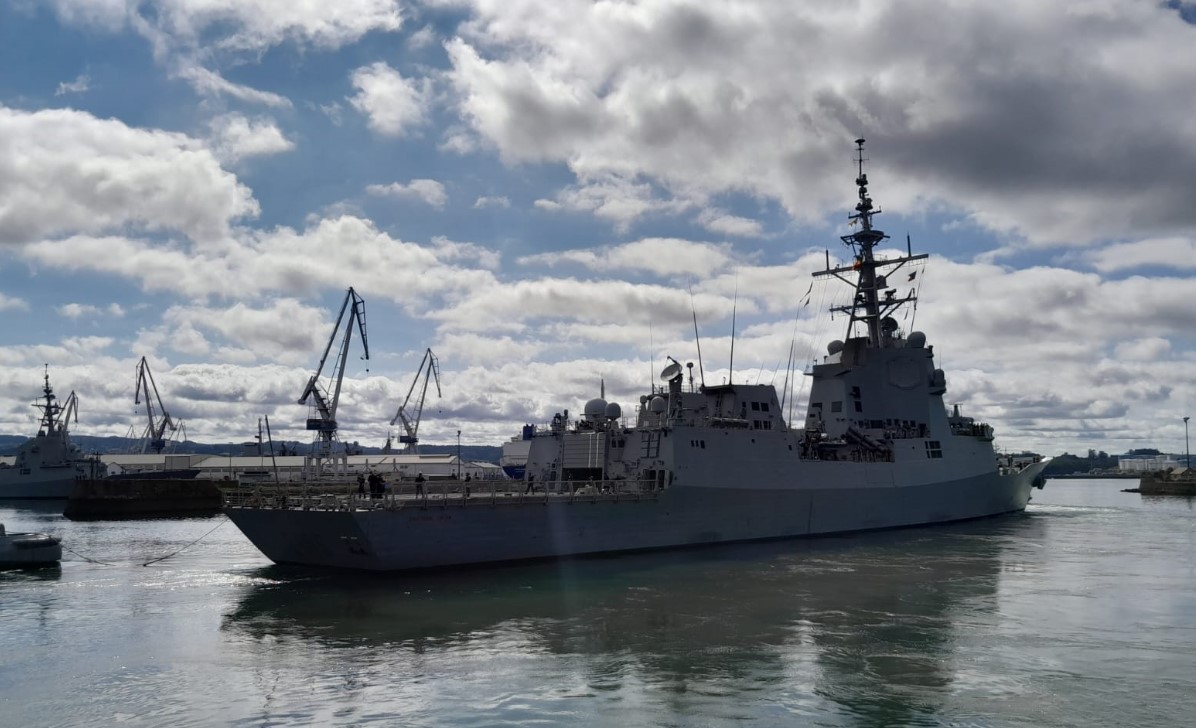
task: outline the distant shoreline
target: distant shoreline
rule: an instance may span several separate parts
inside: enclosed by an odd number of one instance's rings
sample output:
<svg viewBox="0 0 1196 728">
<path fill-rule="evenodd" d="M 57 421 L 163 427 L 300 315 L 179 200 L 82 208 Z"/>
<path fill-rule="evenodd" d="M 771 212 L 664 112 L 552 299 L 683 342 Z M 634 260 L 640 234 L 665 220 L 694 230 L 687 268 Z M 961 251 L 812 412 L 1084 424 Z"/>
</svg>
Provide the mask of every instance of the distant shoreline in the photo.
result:
<svg viewBox="0 0 1196 728">
<path fill-rule="evenodd" d="M 1063 475 L 1053 475 L 1047 476 L 1047 479 L 1126 479 L 1139 480 L 1143 477 L 1138 474 L 1102 474 L 1098 475 L 1088 474 L 1065 474 Z"/>
</svg>

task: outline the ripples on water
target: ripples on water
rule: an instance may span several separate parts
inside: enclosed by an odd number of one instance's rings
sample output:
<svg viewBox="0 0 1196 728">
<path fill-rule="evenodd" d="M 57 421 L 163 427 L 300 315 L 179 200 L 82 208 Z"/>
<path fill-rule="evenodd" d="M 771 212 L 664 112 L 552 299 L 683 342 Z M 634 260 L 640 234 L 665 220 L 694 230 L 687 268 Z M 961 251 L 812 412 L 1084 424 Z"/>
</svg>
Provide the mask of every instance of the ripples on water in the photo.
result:
<svg viewBox="0 0 1196 728">
<path fill-rule="evenodd" d="M 1126 481 L 1051 481 L 1025 515 L 950 526 L 866 535 L 594 559 L 422 576 L 339 575 L 273 567 L 228 523 L 170 559 L 146 567 L 140 564 L 184 547 L 220 523 L 219 519 L 72 524 L 53 512 L 0 507 L 0 520 L 12 530 L 43 530 L 63 535 L 65 546 L 105 566 L 69 553 L 60 570 L 0 573 L 0 723 L 7 725 L 495 725 L 1137 726 L 1190 724 L 1196 684 L 1196 574 L 1189 561 L 1196 537 L 1193 503 L 1184 499 L 1150 499 L 1118 492 Z"/>
</svg>

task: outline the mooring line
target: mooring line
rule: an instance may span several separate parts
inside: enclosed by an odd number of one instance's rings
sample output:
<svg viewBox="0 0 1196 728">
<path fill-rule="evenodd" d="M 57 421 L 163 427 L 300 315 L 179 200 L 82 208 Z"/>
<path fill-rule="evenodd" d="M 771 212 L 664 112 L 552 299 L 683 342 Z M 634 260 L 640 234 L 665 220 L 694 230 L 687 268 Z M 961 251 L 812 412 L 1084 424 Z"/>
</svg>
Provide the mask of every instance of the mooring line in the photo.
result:
<svg viewBox="0 0 1196 728">
<path fill-rule="evenodd" d="M 221 522 L 198 538 L 174 551 L 165 555 L 139 564 L 144 567 L 156 563 L 163 561 L 176 555 L 200 542 L 230 520 L 226 516 Z M 72 554 L 88 562 L 102 565 L 113 566 L 122 566 L 120 563 L 107 562 L 92 558 L 65 546 L 61 546 L 63 550 Z"/>
<path fill-rule="evenodd" d="M 75 555 L 88 562 L 102 565 L 119 566 L 119 564 L 108 562 L 106 562 L 91 558 L 66 546 L 62 546 L 63 550 Z"/>
<path fill-rule="evenodd" d="M 167 555 L 145 562 L 140 565 L 147 566 L 151 564 L 159 562 L 178 554 L 202 540 L 229 521 L 226 516 L 222 521 L 203 535 L 190 543 Z"/>
</svg>

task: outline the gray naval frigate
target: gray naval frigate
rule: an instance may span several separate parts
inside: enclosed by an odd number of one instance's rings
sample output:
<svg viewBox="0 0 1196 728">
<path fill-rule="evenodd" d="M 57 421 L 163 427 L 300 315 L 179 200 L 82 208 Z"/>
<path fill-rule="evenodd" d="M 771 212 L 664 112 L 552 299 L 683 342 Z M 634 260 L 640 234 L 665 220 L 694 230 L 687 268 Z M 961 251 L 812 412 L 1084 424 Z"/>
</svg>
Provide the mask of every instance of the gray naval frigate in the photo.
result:
<svg viewBox="0 0 1196 728">
<path fill-rule="evenodd" d="M 855 289 L 849 303 L 831 309 L 848 317 L 847 336 L 830 344 L 826 355 L 810 369 L 811 387 L 804 422 L 797 428 L 786 421 L 774 386 L 733 383 L 697 387 L 676 360 L 661 373 L 662 384 L 640 398 L 632 426 L 625 422 L 620 405 L 597 398 L 585 403 L 582 417 L 572 420 L 566 411 L 531 437 L 523 480 L 399 482 L 379 497 L 362 496 L 352 485 L 257 486 L 231 495 L 225 513 L 266 556 L 278 563 L 379 570 L 402 570 L 808 536 L 951 522 L 1023 511 L 1046 463 L 1040 458 L 1011 459 L 994 451 L 992 427 L 944 407 L 945 379 L 922 332 L 903 333 L 893 315 L 916 300 L 915 291 L 901 296 L 889 282 L 909 274 L 927 255 L 875 256 L 887 236 L 873 225 L 874 209 L 863 167 L 863 140 L 858 140 L 858 202 L 849 218 L 855 230 L 841 239 L 853 253 L 849 264 L 817 272 L 843 281 Z"/>
<path fill-rule="evenodd" d="M 72 390 L 64 404 L 59 404 L 50 384 L 47 365 L 41 402 L 34 405 L 41 413 L 38 432 L 18 448 L 12 465 L 0 464 L 0 500 L 66 500 L 78 481 L 105 477 L 107 468 L 97 457 L 89 456 L 70 440 L 69 423 L 73 417 L 77 422 L 78 398 Z"/>
</svg>

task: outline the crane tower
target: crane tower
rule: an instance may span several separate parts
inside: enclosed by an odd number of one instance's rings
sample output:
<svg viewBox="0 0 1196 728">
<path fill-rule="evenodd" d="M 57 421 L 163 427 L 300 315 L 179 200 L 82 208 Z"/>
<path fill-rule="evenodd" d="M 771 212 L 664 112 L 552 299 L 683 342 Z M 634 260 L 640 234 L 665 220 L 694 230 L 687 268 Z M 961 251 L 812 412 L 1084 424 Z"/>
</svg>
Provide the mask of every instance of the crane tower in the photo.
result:
<svg viewBox="0 0 1196 728">
<path fill-rule="evenodd" d="M 435 381 L 437 397 L 442 396 L 440 388 L 438 359 L 428 347 L 404 402 L 390 422 L 392 426 L 401 421 L 405 432 L 399 436 L 399 441 L 403 446 L 403 452 L 411 454 L 417 453 L 418 431 L 430 379 Z M 413 405 L 412 398 L 422 377 L 423 382 L 418 398 Z"/>
<path fill-rule="evenodd" d="M 311 377 L 298 401 L 301 405 L 310 403 L 309 415 L 306 421 L 306 429 L 314 433 L 312 456 L 317 473 L 321 471 L 323 459 L 339 460 L 347 466 L 347 458 L 337 436 L 337 423 L 336 416 L 345 368 L 355 323 L 360 333 L 364 352 L 362 359 L 369 360 L 368 341 L 366 334 L 365 309 L 363 300 L 351 286 L 347 292 L 335 325 L 315 373 Z M 327 381 L 320 381 L 329 355 L 340 331 L 342 321 L 347 324 Z"/>
<path fill-rule="evenodd" d="M 176 423 L 165 409 L 148 364 L 147 359 L 143 356 L 136 368 L 135 405 L 141 405 L 144 401 L 147 423 L 139 443 L 135 447 L 135 451 L 143 454 L 148 452 L 161 453 L 168 445 L 177 431 L 179 423 Z"/>
</svg>

